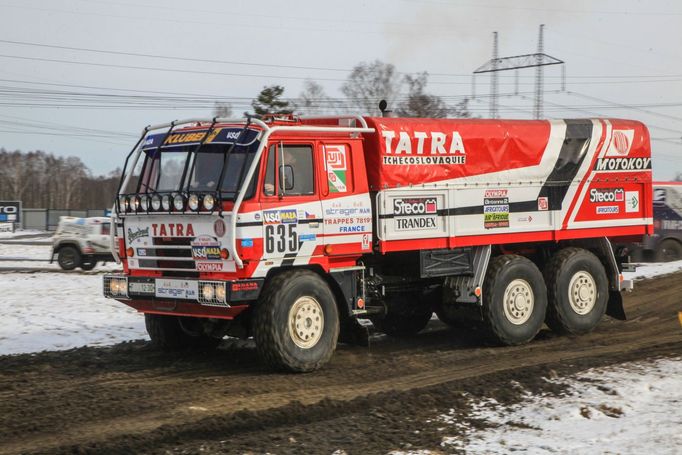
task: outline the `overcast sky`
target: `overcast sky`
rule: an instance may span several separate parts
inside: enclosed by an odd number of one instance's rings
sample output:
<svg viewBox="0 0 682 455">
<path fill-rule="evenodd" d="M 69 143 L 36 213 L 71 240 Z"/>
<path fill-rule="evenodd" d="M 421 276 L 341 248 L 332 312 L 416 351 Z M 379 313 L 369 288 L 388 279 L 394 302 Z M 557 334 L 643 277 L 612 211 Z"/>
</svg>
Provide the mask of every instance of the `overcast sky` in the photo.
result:
<svg viewBox="0 0 682 455">
<path fill-rule="evenodd" d="M 558 66 L 545 69 L 545 117 L 615 116 L 643 120 L 651 130 L 655 179 L 671 179 L 682 166 L 682 2 L 669 1 L 411 0 L 277 1 L 75 0 L 0 0 L 0 146 L 10 150 L 37 150 L 80 157 L 94 173 L 107 173 L 121 164 L 143 126 L 184 117 L 211 117 L 213 100 L 229 100 L 238 115 L 249 108 L 249 102 L 265 85 L 285 85 L 285 96 L 297 98 L 307 77 L 323 85 L 328 95 L 340 98 L 339 87 L 355 64 L 376 59 L 394 64 L 401 73 L 430 72 L 428 91 L 441 96 L 450 104 L 472 95 L 472 72 L 492 57 L 492 31 L 498 31 L 500 57 L 536 52 L 539 24 L 545 24 L 545 53 L 566 62 L 566 92 L 561 91 L 561 71 Z M 500 73 L 500 114 L 510 118 L 532 118 L 534 69 L 520 71 L 517 96 L 514 72 Z M 470 107 L 476 116 L 488 117 L 489 76 L 478 76 Z"/>
</svg>

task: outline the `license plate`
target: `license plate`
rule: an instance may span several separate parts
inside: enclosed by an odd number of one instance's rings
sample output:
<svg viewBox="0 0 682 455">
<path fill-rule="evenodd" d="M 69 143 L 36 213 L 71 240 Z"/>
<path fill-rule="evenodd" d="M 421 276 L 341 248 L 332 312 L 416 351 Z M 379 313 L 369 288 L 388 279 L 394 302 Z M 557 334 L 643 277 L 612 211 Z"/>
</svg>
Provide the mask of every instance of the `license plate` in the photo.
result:
<svg viewBox="0 0 682 455">
<path fill-rule="evenodd" d="M 155 295 L 155 284 L 153 283 L 133 282 L 129 282 L 129 293 L 134 294 L 146 294 Z"/>
<path fill-rule="evenodd" d="M 196 300 L 198 297 L 198 281 L 188 280 L 160 279 L 156 280 L 155 296 L 161 298 L 183 299 Z"/>
</svg>

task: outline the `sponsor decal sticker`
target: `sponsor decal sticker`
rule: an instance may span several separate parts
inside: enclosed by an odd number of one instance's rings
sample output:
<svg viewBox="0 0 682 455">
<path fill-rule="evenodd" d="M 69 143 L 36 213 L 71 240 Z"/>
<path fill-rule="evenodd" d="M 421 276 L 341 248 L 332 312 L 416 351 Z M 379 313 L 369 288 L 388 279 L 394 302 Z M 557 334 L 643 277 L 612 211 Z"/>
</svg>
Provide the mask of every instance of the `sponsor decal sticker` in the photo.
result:
<svg viewBox="0 0 682 455">
<path fill-rule="evenodd" d="M 330 192 L 344 193 L 348 191 L 346 183 L 347 181 L 347 149 L 345 145 L 325 145 L 324 148 L 326 169 Z"/>
<path fill-rule="evenodd" d="M 385 154 L 382 159 L 384 165 L 436 165 L 449 164 L 460 165 L 466 163 L 466 153 L 461 135 L 457 131 L 447 132 L 424 132 L 414 131 L 411 136 L 408 132 L 402 131 L 398 132 L 390 130 L 386 130 L 381 132 L 385 142 Z"/>
<path fill-rule="evenodd" d="M 494 189 L 492 190 L 486 190 L 484 194 L 484 228 L 487 229 L 502 228 L 509 227 L 509 208 L 508 189 Z"/>
<path fill-rule="evenodd" d="M 370 235 L 368 234 L 364 234 L 362 237 L 362 249 L 364 250 L 368 250 L 370 247 L 370 241 L 371 243 Z"/>
<path fill-rule="evenodd" d="M 221 219 L 217 219 L 214 223 L 213 227 L 214 229 L 214 233 L 215 233 L 217 237 L 223 237 L 226 231 L 226 227 L 225 222 Z"/>
<path fill-rule="evenodd" d="M 635 213 L 639 212 L 640 206 L 640 195 L 639 191 L 625 191 L 625 202 L 626 200 L 625 209 L 625 213 Z"/>
<path fill-rule="evenodd" d="M 308 241 L 315 241 L 317 238 L 316 234 L 303 234 L 298 236 L 299 240 L 299 241 L 303 242 Z"/>
<path fill-rule="evenodd" d="M 189 299 L 196 300 L 198 297 L 198 281 L 188 280 L 166 279 L 157 279 L 156 283 L 155 296 L 160 298 L 183 299 Z"/>
<path fill-rule="evenodd" d="M 128 231 L 128 241 L 131 243 L 136 240 L 141 239 L 139 238 L 149 237 L 149 227 L 143 229 L 139 228 L 137 228 L 134 232 L 129 226 Z"/>
<path fill-rule="evenodd" d="M 596 209 L 596 213 L 599 214 L 616 214 L 620 213 L 620 207 L 618 206 L 597 206 Z"/>
<path fill-rule="evenodd" d="M 634 136 L 634 130 L 630 129 L 620 130 L 614 129 L 611 142 L 605 156 L 626 156 L 629 154 Z"/>
<path fill-rule="evenodd" d="M 196 262 L 196 267 L 197 271 L 206 272 L 218 272 L 223 270 L 223 262 Z"/>
<path fill-rule="evenodd" d="M 178 223 L 171 223 L 165 224 L 152 224 L 152 232 L 154 237 L 194 237 L 195 235 L 192 224 L 190 223 L 186 224 Z"/>
<path fill-rule="evenodd" d="M 263 212 L 264 220 L 264 224 L 296 224 L 298 221 L 298 217 L 296 209 L 288 209 L 286 210 L 271 210 Z"/>
<path fill-rule="evenodd" d="M 241 242 L 241 246 L 244 247 L 253 247 L 254 244 L 253 239 L 249 238 L 247 239 L 242 239 Z"/>
<path fill-rule="evenodd" d="M 196 260 L 221 260 L 220 249 L 220 243 L 215 238 L 208 236 L 201 236 L 191 241 L 192 257 Z"/>
<path fill-rule="evenodd" d="M 147 256 L 147 249 L 143 248 L 138 248 L 137 251 L 137 255 L 140 256 L 144 257 Z"/>
<path fill-rule="evenodd" d="M 621 188 L 602 188 L 600 189 L 594 188 L 590 190 L 590 202 L 596 203 L 609 202 L 623 202 L 625 199 L 625 191 Z"/>
<path fill-rule="evenodd" d="M 412 198 L 398 198 L 393 200 L 393 211 L 396 216 L 410 216 L 410 218 L 395 218 L 395 222 L 396 230 L 423 230 L 438 229 L 436 218 L 438 207 L 437 199 L 433 197 L 416 197 Z"/>
<path fill-rule="evenodd" d="M 538 206 L 538 210 L 541 211 L 547 211 L 549 208 L 548 197 L 539 197 L 537 200 Z"/>
<path fill-rule="evenodd" d="M 254 291 L 259 288 L 259 283 L 256 281 L 237 281 L 232 283 L 231 288 L 231 292 L 237 292 Z"/>
<path fill-rule="evenodd" d="M 647 170 L 651 169 L 651 158 L 647 157 L 648 158 L 599 158 L 594 168 L 595 171 L 630 171 Z"/>
</svg>

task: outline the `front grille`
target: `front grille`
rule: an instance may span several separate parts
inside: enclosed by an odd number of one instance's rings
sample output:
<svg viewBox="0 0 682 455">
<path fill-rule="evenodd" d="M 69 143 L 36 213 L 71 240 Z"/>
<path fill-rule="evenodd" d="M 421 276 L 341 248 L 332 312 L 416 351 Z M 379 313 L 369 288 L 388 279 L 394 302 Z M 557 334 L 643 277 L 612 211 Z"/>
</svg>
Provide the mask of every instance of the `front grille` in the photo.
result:
<svg viewBox="0 0 682 455">
<path fill-rule="evenodd" d="M 192 257 L 191 243 L 191 238 L 183 237 L 152 237 L 152 246 L 140 248 L 136 250 L 139 268 L 144 269 L 173 271 L 196 270 L 195 262 Z"/>
</svg>

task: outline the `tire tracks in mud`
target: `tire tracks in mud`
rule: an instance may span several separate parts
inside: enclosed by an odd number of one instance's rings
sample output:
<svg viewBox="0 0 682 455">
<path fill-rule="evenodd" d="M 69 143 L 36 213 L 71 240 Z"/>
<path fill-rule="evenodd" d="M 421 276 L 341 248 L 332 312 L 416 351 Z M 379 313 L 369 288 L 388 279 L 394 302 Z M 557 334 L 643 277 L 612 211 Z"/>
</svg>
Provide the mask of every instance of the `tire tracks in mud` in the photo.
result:
<svg viewBox="0 0 682 455">
<path fill-rule="evenodd" d="M 378 339 L 370 349 L 341 345 L 328 368 L 311 374 L 295 375 L 269 372 L 259 365 L 252 345 L 243 342 L 227 343 L 217 352 L 168 354 L 156 351 L 143 342 L 127 343 L 110 348 L 84 348 L 58 353 L 0 357 L 0 453 L 84 451 L 155 451 L 169 443 L 171 448 L 184 440 L 206 440 L 243 431 L 251 432 L 284 425 L 310 422 L 311 415 L 332 420 L 398 399 L 407 404 L 412 396 L 433 395 L 433 390 L 452 390 L 486 384 L 496 377 L 508 378 L 571 364 L 589 365 L 656 354 L 682 352 L 682 330 L 677 319 L 682 291 L 682 273 L 638 283 L 636 290 L 624 297 L 628 322 L 605 319 L 593 333 L 578 338 L 560 337 L 544 330 L 532 344 L 516 347 L 488 347 L 475 331 L 457 332 L 434 321 L 427 332 L 408 340 Z"/>
</svg>

